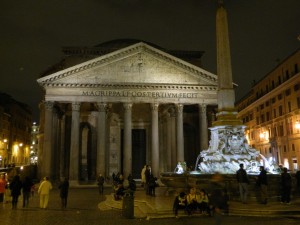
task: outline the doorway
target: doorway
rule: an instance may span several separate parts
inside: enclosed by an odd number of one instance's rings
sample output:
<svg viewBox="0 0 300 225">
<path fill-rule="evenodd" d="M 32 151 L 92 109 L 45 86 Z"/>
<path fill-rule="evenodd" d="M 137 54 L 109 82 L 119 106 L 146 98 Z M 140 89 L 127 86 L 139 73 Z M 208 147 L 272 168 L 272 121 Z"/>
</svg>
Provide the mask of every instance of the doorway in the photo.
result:
<svg viewBox="0 0 300 225">
<path fill-rule="evenodd" d="M 146 129 L 132 129 L 132 175 L 134 179 L 140 179 L 141 177 L 141 171 L 144 166 L 146 163 L 146 143 L 147 145 L 146 138 Z M 122 167 L 123 168 L 123 157 L 124 151 L 123 147 L 124 139 L 124 131 L 122 128 L 121 133 L 121 169 Z M 122 170 L 122 174 L 123 173 L 123 169 Z"/>
</svg>

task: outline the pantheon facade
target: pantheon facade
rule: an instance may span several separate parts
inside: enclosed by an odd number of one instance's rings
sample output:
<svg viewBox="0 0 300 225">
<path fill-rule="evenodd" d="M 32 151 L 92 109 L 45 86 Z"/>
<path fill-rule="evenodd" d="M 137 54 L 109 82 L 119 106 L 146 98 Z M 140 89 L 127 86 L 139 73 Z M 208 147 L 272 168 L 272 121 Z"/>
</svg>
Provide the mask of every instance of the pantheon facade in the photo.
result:
<svg viewBox="0 0 300 225">
<path fill-rule="evenodd" d="M 201 57 L 204 52 L 194 51 L 176 51 L 166 50 L 150 43 L 128 39 L 107 42 L 90 48 L 71 47 L 63 49 L 66 56 L 63 60 L 45 71 L 37 81 L 44 91 L 44 98 L 40 105 L 40 125 L 38 170 L 40 176 L 50 176 L 53 180 L 68 176 L 71 182 L 83 182 L 94 181 L 99 173 L 108 176 L 121 172 L 126 178 L 130 173 L 135 178 L 140 178 L 140 172 L 145 164 L 151 165 L 153 174 L 158 177 L 160 172 L 173 171 L 178 162 L 185 161 L 189 167 L 194 168 L 197 156 L 200 151 L 208 147 L 208 127 L 214 119 L 214 112 L 217 106 L 217 76 L 201 68 Z"/>
</svg>

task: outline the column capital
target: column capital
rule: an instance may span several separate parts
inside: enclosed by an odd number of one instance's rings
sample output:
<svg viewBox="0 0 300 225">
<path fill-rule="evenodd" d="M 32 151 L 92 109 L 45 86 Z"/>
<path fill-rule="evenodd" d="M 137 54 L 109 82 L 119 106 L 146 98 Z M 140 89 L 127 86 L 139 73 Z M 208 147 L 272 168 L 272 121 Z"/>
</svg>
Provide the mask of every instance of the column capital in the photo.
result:
<svg viewBox="0 0 300 225">
<path fill-rule="evenodd" d="M 199 104 L 199 109 L 201 113 L 206 113 L 207 105 L 205 104 Z"/>
<path fill-rule="evenodd" d="M 45 101 L 44 103 L 46 111 L 47 110 L 53 110 L 54 102 L 52 101 Z"/>
<path fill-rule="evenodd" d="M 131 110 L 132 109 L 132 105 L 134 104 L 130 103 L 123 103 L 123 108 L 126 110 Z"/>
<path fill-rule="evenodd" d="M 176 105 L 177 112 L 178 114 L 182 114 L 183 113 L 183 109 L 184 105 L 180 103 Z"/>
<path fill-rule="evenodd" d="M 80 109 L 81 103 L 79 102 L 72 102 L 72 111 L 79 111 Z"/>
<path fill-rule="evenodd" d="M 107 109 L 108 104 L 107 103 L 99 102 L 97 103 L 96 103 L 98 111 L 103 112 L 105 112 Z"/>
<path fill-rule="evenodd" d="M 174 106 L 172 106 L 168 108 L 168 113 L 170 117 L 176 117 L 176 110 Z"/>
<path fill-rule="evenodd" d="M 159 103 L 151 103 L 150 106 L 151 110 L 154 111 L 158 111 Z"/>
</svg>

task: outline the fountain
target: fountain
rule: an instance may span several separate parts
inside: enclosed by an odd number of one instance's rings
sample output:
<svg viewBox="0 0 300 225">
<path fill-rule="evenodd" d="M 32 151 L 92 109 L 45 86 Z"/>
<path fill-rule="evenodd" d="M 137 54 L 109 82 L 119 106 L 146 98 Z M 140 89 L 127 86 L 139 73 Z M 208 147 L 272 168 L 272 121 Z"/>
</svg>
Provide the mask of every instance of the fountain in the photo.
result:
<svg viewBox="0 0 300 225">
<path fill-rule="evenodd" d="M 255 149 L 249 146 L 244 134 L 244 130 L 245 126 L 226 126 L 222 127 L 215 127 L 211 128 L 211 138 L 208 150 L 201 151 L 196 161 L 195 171 L 191 172 L 193 173 L 197 172 L 209 174 L 213 173 L 230 174 L 235 174 L 238 169 L 240 164 L 242 163 L 246 169 L 248 174 L 259 174 L 259 166 L 263 165 L 269 173 L 273 174 L 277 174 L 279 170 L 279 167 L 275 165 L 272 161 L 270 162 L 262 155 Z"/>
<path fill-rule="evenodd" d="M 239 164 L 243 163 L 246 170 L 249 176 L 250 184 L 249 188 L 250 196 L 257 198 L 256 176 L 259 174 L 259 166 L 263 165 L 269 173 L 268 177 L 269 181 L 269 193 L 270 197 L 277 197 L 280 192 L 278 187 L 280 176 L 277 175 L 280 171 L 273 161 L 269 161 L 264 157 L 255 149 L 249 146 L 244 133 L 245 127 L 237 117 L 237 113 L 234 107 L 234 91 L 232 83 L 231 64 L 227 22 L 227 14 L 224 8 L 222 0 L 219 0 L 216 23 L 217 23 L 217 53 L 218 79 L 218 108 L 217 119 L 210 129 L 211 135 L 208 149 L 202 150 L 197 158 L 194 171 L 185 171 L 185 162 L 179 162 L 174 172 L 162 173 L 160 179 L 162 183 L 170 189 L 178 191 L 183 189 L 187 191 L 188 188 L 193 187 L 209 190 L 216 184 L 227 190 L 230 197 L 234 198 L 239 196 L 238 186 L 236 180 L 236 172 L 239 168 Z"/>
</svg>

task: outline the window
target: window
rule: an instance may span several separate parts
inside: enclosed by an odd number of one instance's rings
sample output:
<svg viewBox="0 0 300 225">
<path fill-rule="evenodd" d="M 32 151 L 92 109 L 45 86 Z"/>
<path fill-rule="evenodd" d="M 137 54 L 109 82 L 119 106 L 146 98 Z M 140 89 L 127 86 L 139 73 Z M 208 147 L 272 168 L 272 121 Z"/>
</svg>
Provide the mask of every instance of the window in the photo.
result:
<svg viewBox="0 0 300 225">
<path fill-rule="evenodd" d="M 260 109 L 264 109 L 264 105 L 262 103 L 260 106 Z"/>
<path fill-rule="evenodd" d="M 269 106 L 269 101 L 266 101 L 265 105 L 266 107 Z"/>
<path fill-rule="evenodd" d="M 298 170 L 298 163 L 296 162 L 298 162 L 297 159 L 298 158 L 292 158 L 293 166 L 294 170 Z"/>
<path fill-rule="evenodd" d="M 294 86 L 294 90 L 295 92 L 299 90 L 299 84 L 295 84 Z"/>
<path fill-rule="evenodd" d="M 259 124 L 259 117 L 256 117 L 256 124 Z"/>
<path fill-rule="evenodd" d="M 276 118 L 276 109 L 273 109 L 273 118 Z"/>
<path fill-rule="evenodd" d="M 295 64 L 294 67 L 294 71 L 296 75 L 298 72 L 298 64 Z"/>
<path fill-rule="evenodd" d="M 255 136 L 254 135 L 254 131 L 251 131 L 251 136 L 250 134 L 251 140 L 253 140 Z"/>
<path fill-rule="evenodd" d="M 291 112 L 291 102 L 288 102 L 288 112 Z"/>
<path fill-rule="evenodd" d="M 275 84 L 273 79 L 272 81 L 272 89 L 276 88 L 275 87 Z"/>
<path fill-rule="evenodd" d="M 285 95 L 288 96 L 289 96 L 291 92 L 290 89 L 288 89 L 285 91 Z"/>
<path fill-rule="evenodd" d="M 276 98 L 272 98 L 272 103 L 275 103 L 276 102 Z"/>
<path fill-rule="evenodd" d="M 282 84 L 281 83 L 281 78 L 282 77 L 278 76 L 278 85 Z"/>
<path fill-rule="evenodd" d="M 268 111 L 266 114 L 266 120 L 269 121 L 270 119 L 270 113 Z"/>
<path fill-rule="evenodd" d="M 279 116 L 282 116 L 283 114 L 282 106 L 280 104 L 279 109 Z"/>
<path fill-rule="evenodd" d="M 264 115 L 261 115 L 261 123 L 264 123 L 265 122 L 265 118 Z"/>
<path fill-rule="evenodd" d="M 292 144 L 292 151 L 295 151 L 295 146 L 296 145 Z"/>
<path fill-rule="evenodd" d="M 284 152 L 286 152 L 287 151 L 286 146 L 285 144 L 284 146 Z"/>
<path fill-rule="evenodd" d="M 288 120 L 287 125 L 287 133 L 288 135 L 293 134 L 293 124 L 292 120 Z"/>
<path fill-rule="evenodd" d="M 290 71 L 286 70 L 286 80 L 290 79 L 289 78 L 289 72 Z"/>
<path fill-rule="evenodd" d="M 281 100 L 282 98 L 282 94 L 280 94 L 277 96 L 278 100 Z"/>
<path fill-rule="evenodd" d="M 282 123 L 279 127 L 279 136 L 284 136 L 284 129 Z"/>
<path fill-rule="evenodd" d="M 300 109 L 300 97 L 297 97 L 297 108 Z"/>
</svg>

